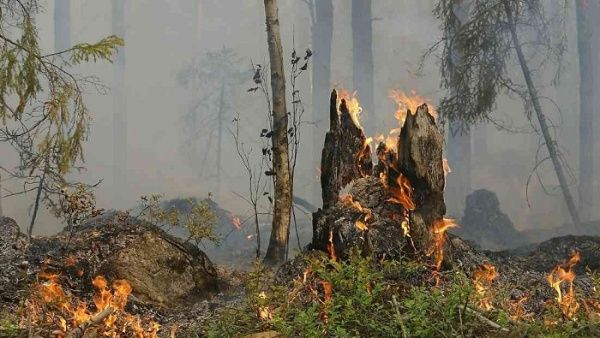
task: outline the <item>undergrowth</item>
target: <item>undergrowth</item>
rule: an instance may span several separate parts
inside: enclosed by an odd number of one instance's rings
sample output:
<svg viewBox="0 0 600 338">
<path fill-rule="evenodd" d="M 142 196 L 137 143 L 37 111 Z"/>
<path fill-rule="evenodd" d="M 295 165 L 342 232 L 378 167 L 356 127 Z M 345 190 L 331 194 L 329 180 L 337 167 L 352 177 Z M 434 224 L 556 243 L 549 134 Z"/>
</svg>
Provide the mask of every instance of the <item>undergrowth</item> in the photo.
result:
<svg viewBox="0 0 600 338">
<path fill-rule="evenodd" d="M 276 332 L 285 337 L 514 337 L 589 337 L 600 336 L 596 319 L 582 315 L 570 320 L 563 319 L 559 310 L 549 304 L 542 320 L 514 320 L 501 308 L 485 311 L 478 309 L 476 303 L 477 298 L 471 279 L 462 271 L 449 271 L 437 277 L 424 265 L 411 260 L 393 261 L 379 261 L 354 251 L 347 262 L 336 262 L 323 255 L 305 256 L 306 269 L 303 274 L 285 285 L 276 283 L 273 273 L 258 262 L 248 277 L 245 301 L 242 306 L 224 308 L 210 321 L 202 332 L 209 337 L 242 337 L 250 334 L 264 332 Z M 506 292 L 494 290 L 494 304 L 500 304 Z"/>
</svg>

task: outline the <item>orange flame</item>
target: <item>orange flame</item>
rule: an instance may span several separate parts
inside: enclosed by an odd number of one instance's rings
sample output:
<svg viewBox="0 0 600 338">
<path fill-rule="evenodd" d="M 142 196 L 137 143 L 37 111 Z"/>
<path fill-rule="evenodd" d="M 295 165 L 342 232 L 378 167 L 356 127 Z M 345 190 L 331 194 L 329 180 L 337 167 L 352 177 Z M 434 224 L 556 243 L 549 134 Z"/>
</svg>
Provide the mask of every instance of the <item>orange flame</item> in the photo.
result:
<svg viewBox="0 0 600 338">
<path fill-rule="evenodd" d="M 341 88 L 338 92 L 338 98 L 341 103 L 341 99 L 346 101 L 346 105 L 351 116 L 352 120 L 356 126 L 361 127 L 360 120 L 360 115 L 362 112 L 362 108 L 359 103 L 356 90 L 351 93 L 347 90 Z M 339 103 L 338 106 L 339 108 Z"/>
<path fill-rule="evenodd" d="M 499 277 L 495 267 L 490 262 L 485 262 L 476 268 L 473 272 L 473 280 L 476 292 L 479 297 L 478 305 L 481 309 L 485 310 L 489 310 L 493 309 L 490 297 L 486 294 L 495 278 Z"/>
<path fill-rule="evenodd" d="M 333 241 L 333 232 L 334 231 L 330 230 L 329 237 L 327 245 L 327 250 L 331 259 L 334 261 L 337 261 L 337 257 Z"/>
<path fill-rule="evenodd" d="M 95 311 L 90 310 L 86 302 L 74 298 L 72 294 L 64 290 L 59 283 L 59 273 L 40 272 L 39 277 L 46 280 L 37 287 L 39 298 L 35 297 L 27 301 L 28 313 L 27 325 L 33 324 L 58 325 L 57 337 L 64 337 L 68 331 L 81 326 L 108 308 L 113 311 L 103 319 L 99 334 L 103 336 L 117 337 L 131 332 L 132 336 L 141 338 L 156 337 L 160 327 L 158 323 L 151 321 L 147 331 L 143 328 L 139 317 L 123 312 L 133 288 L 126 280 L 115 280 L 109 289 L 109 284 L 106 278 L 102 276 L 98 276 L 93 279 L 92 283 L 96 291 L 92 299 L 95 306 Z"/>
<path fill-rule="evenodd" d="M 413 194 L 413 189 L 411 184 L 409 180 L 404 175 L 400 174 L 397 179 L 398 187 L 390 186 L 389 190 L 392 196 L 388 201 L 393 203 L 400 204 L 404 207 L 405 210 L 411 211 L 415 210 L 416 206 L 412 198 Z"/>
<path fill-rule="evenodd" d="M 372 219 L 372 213 L 371 209 L 363 207 L 358 201 L 354 201 L 352 195 L 344 195 L 340 197 L 340 201 L 345 205 L 349 207 L 353 208 L 360 212 L 364 214 L 363 220 L 360 219 L 356 220 L 355 224 L 356 228 L 360 230 L 360 231 L 364 231 L 368 229 L 367 223 Z"/>
<path fill-rule="evenodd" d="M 434 222 L 432 227 L 433 241 L 432 245 L 429 250 L 428 255 L 432 255 L 433 253 L 435 265 L 436 270 L 439 271 L 441 267 L 443 261 L 444 255 L 444 247 L 446 236 L 446 231 L 450 229 L 458 226 L 455 221 L 451 219 L 444 218 Z"/>
<path fill-rule="evenodd" d="M 396 103 L 398 107 L 395 115 L 396 119 L 400 122 L 400 125 L 403 125 L 406 118 L 407 112 L 410 111 L 414 115 L 418 107 L 424 103 L 427 103 L 429 113 L 435 118 L 437 118 L 437 112 L 431 103 L 429 103 L 429 100 L 424 97 L 417 94 L 415 90 L 411 90 L 411 95 L 407 95 L 407 94 L 400 90 L 391 90 L 389 93 L 389 97 Z"/>
<path fill-rule="evenodd" d="M 557 295 L 556 300 L 560 307 L 563 314 L 569 319 L 573 318 L 579 307 L 579 304 L 576 299 L 573 286 L 573 282 L 575 278 L 575 274 L 573 268 L 581 259 L 580 253 L 578 251 L 574 251 L 570 259 L 562 264 L 557 265 L 547 276 L 546 278 L 551 287 L 556 291 Z M 568 287 L 567 292 L 563 295 L 561 284 L 564 282 L 568 283 Z"/>
</svg>

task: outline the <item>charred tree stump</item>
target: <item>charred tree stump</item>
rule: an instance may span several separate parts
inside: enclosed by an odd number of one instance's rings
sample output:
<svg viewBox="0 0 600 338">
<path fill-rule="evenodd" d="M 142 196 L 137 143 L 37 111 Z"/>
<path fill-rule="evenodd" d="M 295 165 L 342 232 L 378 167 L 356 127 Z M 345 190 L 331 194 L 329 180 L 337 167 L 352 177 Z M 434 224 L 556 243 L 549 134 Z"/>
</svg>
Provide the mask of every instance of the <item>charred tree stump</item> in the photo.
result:
<svg viewBox="0 0 600 338">
<path fill-rule="evenodd" d="M 428 105 L 424 104 L 418 107 L 415 114 L 407 113 L 406 119 L 401 131 L 398 144 L 398 166 L 400 171 L 411 183 L 414 190 L 413 200 L 416 207 L 410 216 L 412 235 L 418 249 L 425 252 L 431 248 L 433 225 L 444 218 L 446 210 L 444 199 L 445 176 L 443 166 L 443 153 L 444 139 L 435 122 L 434 118 L 428 111 Z"/>
<path fill-rule="evenodd" d="M 330 109 L 330 129 L 326 136 L 322 154 L 321 177 L 323 208 L 313 214 L 313 248 L 328 251 L 334 257 L 344 259 L 351 248 L 356 246 L 367 252 L 395 257 L 406 254 L 429 255 L 437 253 L 432 248 L 440 249 L 439 245 L 440 234 L 437 228 L 442 222 L 446 209 L 443 196 L 445 182 L 442 153 L 443 137 L 426 105 L 419 106 L 415 114 L 408 113 L 400 133 L 397 150 L 382 143 L 376 148 L 377 165 L 373 167 L 371 150 L 364 132 L 353 120 L 343 99 L 337 109 L 337 92 L 331 94 Z M 340 190 L 349 185 L 348 196 L 340 197 Z"/>
<path fill-rule="evenodd" d="M 338 114 L 337 99 L 337 93 L 335 90 L 331 93 L 330 104 L 330 130 L 326 134 L 324 146 L 322 153 L 321 172 L 321 181 L 323 205 L 326 208 L 330 207 L 338 201 L 339 197 L 339 191 L 345 186 L 354 180 L 371 174 L 372 169 L 371 152 L 367 139 L 361 127 L 355 124 L 348 109 L 346 102 L 342 98 Z"/>
</svg>

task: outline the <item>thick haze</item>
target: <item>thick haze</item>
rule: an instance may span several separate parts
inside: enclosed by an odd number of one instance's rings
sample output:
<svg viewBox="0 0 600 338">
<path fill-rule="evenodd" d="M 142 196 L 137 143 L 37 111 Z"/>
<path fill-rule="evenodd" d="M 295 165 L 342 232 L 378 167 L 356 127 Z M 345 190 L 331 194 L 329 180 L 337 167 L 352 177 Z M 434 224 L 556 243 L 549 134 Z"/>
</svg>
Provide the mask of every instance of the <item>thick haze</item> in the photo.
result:
<svg viewBox="0 0 600 338">
<path fill-rule="evenodd" d="M 241 61 L 240 68 L 248 68 L 248 82 L 242 85 L 238 95 L 227 99 L 233 108 L 225 112 L 227 127 L 236 114 L 240 114 L 243 140 L 248 143 L 256 142 L 264 125 L 266 108 L 263 96 L 246 92 L 252 85 L 251 62 L 265 64 L 268 59 L 263 2 L 259 0 L 202 0 L 197 8 L 198 25 L 194 23 L 193 0 L 150 1 L 146 0 L 130 0 L 126 2 L 125 83 L 127 130 L 127 185 L 115 187 L 113 183 L 113 99 L 110 89 L 113 83 L 113 66 L 109 64 L 94 64 L 76 68 L 77 73 L 97 76 L 109 89 L 103 95 L 88 87 L 87 103 L 93 118 L 90 137 L 85 149 L 86 173 L 75 177 L 90 183 L 104 179 L 97 191 L 98 207 L 125 209 L 134 207 L 141 195 L 159 193 L 169 197 L 203 197 L 212 191 L 218 203 L 235 213 L 244 214 L 249 208 L 245 201 L 233 193 L 246 194 L 247 179 L 235 151 L 232 135 L 225 133 L 223 149 L 223 187 L 217 192 L 214 175 L 199 176 L 200 168 L 192 168 L 181 151 L 183 140 L 183 118 L 195 97 L 203 96 L 182 86 L 177 79 L 179 73 L 194 57 L 225 46 L 234 50 Z M 387 98 L 389 89 L 415 90 L 435 104 L 441 95 L 438 63 L 434 58 L 428 59 L 423 70 L 418 72 L 419 61 L 424 51 L 440 38 L 439 24 L 432 15 L 433 1 L 413 0 L 375 0 L 373 4 L 373 35 L 375 111 L 382 134 L 398 126 L 394 118 L 395 104 Z M 472 174 L 472 189 L 487 188 L 497 193 L 502 207 L 519 229 L 556 226 L 568 222 L 568 214 L 558 190 L 554 173 L 549 162 L 539 172 L 554 196 L 545 195 L 537 179 L 532 180 L 529 189 L 530 209 L 525 198 L 525 184 L 534 164 L 534 157 L 538 144 L 538 135 L 523 133 L 512 134 L 489 125 L 476 128 L 473 147 Z M 578 69 L 575 30 L 575 11 L 573 7 L 568 12 L 567 25 L 568 49 L 563 60 L 564 68 L 559 86 L 544 86 L 554 69 L 549 67 L 548 74 L 537 74 L 542 94 L 557 103 L 562 112 L 562 117 L 550 100 L 544 100 L 544 108 L 554 122 L 562 123 L 557 135 L 573 171 L 577 174 L 578 124 Z M 334 34 L 332 50 L 332 85 L 352 89 L 352 48 L 367 48 L 352 45 L 350 0 L 334 0 Z M 93 42 L 111 34 L 111 1 L 73 0 L 71 4 L 71 43 Z M 296 48 L 302 56 L 310 46 L 311 20 L 306 2 L 299 0 L 280 0 L 280 19 L 287 65 L 294 35 Z M 315 124 L 305 126 L 296 182 L 296 193 L 320 207 L 321 201 L 311 196 L 312 187 L 318 184 L 316 164 L 312 162 L 312 127 L 322 138 L 328 126 L 326 119 Z M 36 19 L 43 48 L 47 51 L 54 51 L 54 1 L 42 1 L 43 9 Z M 510 122 L 514 128 L 528 127 L 521 101 L 502 98 L 498 103 L 498 118 Z M 34 197 L 30 196 L 3 199 L 4 215 L 17 219 L 23 228 L 28 221 L 28 209 Z M 311 115 L 310 71 L 299 78 L 300 91 L 307 108 L 306 119 Z M 62 228 L 59 222 L 45 213 L 38 225 L 38 234 L 54 233 Z M 207 158 L 209 172 L 214 172 L 214 154 Z M 20 188 L 6 181 L 2 187 L 13 190 Z M 594 187 L 596 202 L 600 194 L 597 179 Z M 327 118 L 328 107 L 316 107 Z M 454 209 L 449 211 L 460 220 L 461 212 Z M 368 119 L 373 112 L 365 111 L 361 119 Z M 572 180 L 572 191 L 576 194 L 576 181 Z M 515 79 L 521 82 L 521 74 L 515 72 Z M 255 153 L 260 152 L 260 146 L 255 143 Z"/>
</svg>

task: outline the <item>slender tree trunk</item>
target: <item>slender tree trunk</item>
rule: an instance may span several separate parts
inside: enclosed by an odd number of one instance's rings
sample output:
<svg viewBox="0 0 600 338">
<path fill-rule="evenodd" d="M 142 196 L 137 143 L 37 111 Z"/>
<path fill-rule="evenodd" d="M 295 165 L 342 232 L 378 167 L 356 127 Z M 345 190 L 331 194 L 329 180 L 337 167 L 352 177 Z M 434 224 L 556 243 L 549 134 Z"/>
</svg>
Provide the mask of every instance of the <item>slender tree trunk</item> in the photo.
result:
<svg viewBox="0 0 600 338">
<path fill-rule="evenodd" d="M 220 100 L 218 114 L 218 119 L 217 142 L 217 152 L 216 159 L 217 161 L 216 166 L 217 170 L 216 177 L 216 188 L 217 196 L 221 197 L 220 196 L 222 185 L 222 150 L 223 128 L 224 112 L 225 108 L 224 107 L 225 102 L 224 100 L 225 90 L 225 86 L 222 82 L 220 93 Z"/>
<path fill-rule="evenodd" d="M 465 130 L 461 130 L 461 122 L 451 122 L 449 128 L 447 150 L 448 161 L 452 169 L 452 173 L 447 177 L 445 194 L 449 212 L 453 217 L 458 217 L 462 216 L 464 206 L 466 197 L 471 191 L 471 157 L 472 153 L 471 144 L 471 129 Z M 456 23 L 455 32 L 458 32 L 462 26 L 468 21 L 468 3 L 463 0 L 455 0 L 453 6 L 453 14 L 456 19 Z M 460 65 L 463 61 L 463 56 L 461 52 L 451 44 L 450 47 L 452 51 L 450 55 L 453 64 Z M 453 87 L 449 91 L 456 91 Z"/>
<path fill-rule="evenodd" d="M 0 218 L 3 217 L 2 200 L 3 196 L 2 195 L 2 176 L 0 173 Z"/>
<path fill-rule="evenodd" d="M 377 125 L 377 120 L 374 109 L 374 85 L 373 74 L 374 72 L 372 42 L 373 37 L 372 28 L 372 0 L 352 0 L 352 25 L 353 47 L 353 82 L 354 90 L 357 90 L 361 105 L 363 109 L 368 115 L 368 119 L 365 120 L 366 125 L 364 127 L 368 135 L 372 134 L 376 131 Z"/>
<path fill-rule="evenodd" d="M 318 0 L 314 2 L 314 20 L 312 28 L 312 47 L 313 51 L 312 64 L 312 121 L 318 124 L 312 130 L 313 161 L 312 168 L 313 170 L 320 167 L 321 151 L 324 140 L 325 130 L 320 126 L 327 126 L 329 119 L 329 94 L 331 90 L 331 53 L 333 33 L 333 7 L 332 0 Z M 317 201 L 320 199 L 321 191 L 318 181 L 314 180 L 312 193 L 313 201 Z M 318 177 L 318 173 L 315 171 L 313 177 Z"/>
<path fill-rule="evenodd" d="M 270 60 L 273 109 L 272 141 L 273 145 L 273 169 L 275 173 L 275 195 L 272 229 L 265 260 L 268 264 L 275 265 L 282 263 L 285 259 L 287 244 L 287 235 L 290 222 L 290 215 L 292 203 L 292 188 L 290 178 L 288 147 L 288 137 L 287 133 L 288 119 L 286 103 L 285 81 L 283 59 L 283 51 L 280 32 L 277 0 L 264 0 L 267 32 L 267 37 Z"/>
<path fill-rule="evenodd" d="M 542 110 L 537 91 L 532 78 L 528 65 L 520 44 L 517 33 L 515 20 L 510 5 L 507 0 L 504 0 L 503 2 L 507 16 L 508 24 L 513 42 L 522 71 L 535 112 L 539 123 L 549 155 L 554 167 L 560 187 L 574 225 L 577 228 L 580 224 L 580 219 L 567 183 L 567 182 L 559 157 L 556 141 L 552 139 L 545 115 Z"/>
<path fill-rule="evenodd" d="M 114 75 L 113 82 L 113 108 L 114 112 L 113 119 L 113 187 L 114 198 L 113 203 L 118 205 L 124 202 L 124 194 L 127 190 L 126 170 L 127 166 L 127 130 L 126 107 L 125 84 L 125 47 L 120 47 L 118 53 L 115 58 L 113 66 Z M 125 8 L 126 0 L 112 0 L 112 33 L 122 38 L 125 38 Z"/>
<path fill-rule="evenodd" d="M 577 36 L 579 60 L 580 85 L 579 88 L 580 110 L 580 133 L 579 156 L 579 215 L 583 221 L 589 220 L 592 214 L 593 202 L 593 192 L 594 182 L 593 178 L 594 131 L 594 90 L 593 71 L 594 67 L 592 45 L 591 12 L 587 1 L 583 0 L 576 0 L 577 30 Z"/>
<path fill-rule="evenodd" d="M 27 234 L 28 240 L 31 241 L 33 230 L 37 216 L 40 204 L 43 187 L 47 170 L 46 166 L 42 175 L 39 182 L 36 194 L 36 198 L 35 201 L 33 208 L 33 212 L 29 227 L 28 226 Z"/>
<path fill-rule="evenodd" d="M 70 8 L 71 0 L 55 0 L 54 7 L 54 27 L 55 39 L 54 43 L 55 47 L 55 52 L 65 51 L 71 47 L 70 24 Z"/>
</svg>

